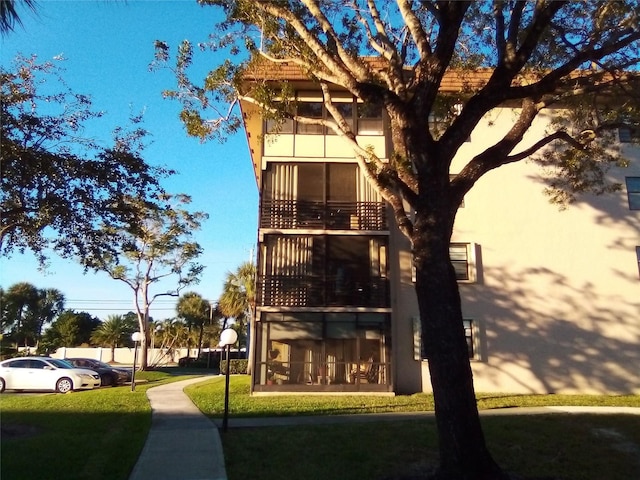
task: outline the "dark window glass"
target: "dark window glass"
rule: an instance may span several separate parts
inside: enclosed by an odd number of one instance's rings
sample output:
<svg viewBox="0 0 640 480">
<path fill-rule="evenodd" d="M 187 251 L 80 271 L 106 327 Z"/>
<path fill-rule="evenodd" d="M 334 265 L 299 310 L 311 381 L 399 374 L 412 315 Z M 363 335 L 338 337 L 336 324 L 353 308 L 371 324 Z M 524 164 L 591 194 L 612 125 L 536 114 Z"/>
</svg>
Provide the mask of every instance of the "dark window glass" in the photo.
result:
<svg viewBox="0 0 640 480">
<path fill-rule="evenodd" d="M 465 244 L 450 244 L 450 255 L 451 261 L 455 270 L 457 280 L 469 280 L 468 262 L 467 245 Z"/>
<path fill-rule="evenodd" d="M 8 366 L 12 368 L 29 368 L 30 360 L 20 359 L 16 360 L 9 363 Z"/>
<path fill-rule="evenodd" d="M 626 177 L 626 185 L 628 197 L 629 208 L 632 210 L 640 210 L 640 177 Z"/>
<path fill-rule="evenodd" d="M 619 128 L 619 141 L 622 143 L 640 142 L 640 127 L 633 127 L 628 126 Z"/>
<path fill-rule="evenodd" d="M 328 200 L 336 202 L 356 202 L 356 164 L 327 164 L 327 170 Z"/>
<path fill-rule="evenodd" d="M 280 121 L 270 119 L 265 121 L 266 125 L 265 129 L 266 133 L 287 134 L 293 134 L 293 120 L 289 119 L 285 119 Z"/>
<path fill-rule="evenodd" d="M 348 124 L 351 130 L 353 130 L 353 103 L 334 103 L 334 107 L 338 110 L 344 119 Z M 332 129 L 328 129 L 327 132 L 329 134 L 336 134 Z"/>
<path fill-rule="evenodd" d="M 469 358 L 474 358 L 475 356 L 474 346 L 473 327 L 473 320 L 468 319 L 464 319 L 463 324 L 468 351 Z"/>
<path fill-rule="evenodd" d="M 31 360 L 30 363 L 29 368 L 36 369 L 44 369 L 46 365 L 46 363 L 39 360 Z"/>
<path fill-rule="evenodd" d="M 299 116 L 315 119 L 323 119 L 323 104 L 319 102 L 299 102 L 297 112 Z M 302 134 L 323 134 L 323 129 L 322 125 L 308 124 L 297 122 L 297 133 Z"/>
<path fill-rule="evenodd" d="M 358 135 L 380 135 L 383 133 L 382 110 L 382 104 L 376 103 L 357 103 L 358 131 Z"/>
<path fill-rule="evenodd" d="M 301 201 L 324 202 L 324 164 L 320 163 L 304 163 L 298 165 L 298 184 L 297 199 Z"/>
</svg>

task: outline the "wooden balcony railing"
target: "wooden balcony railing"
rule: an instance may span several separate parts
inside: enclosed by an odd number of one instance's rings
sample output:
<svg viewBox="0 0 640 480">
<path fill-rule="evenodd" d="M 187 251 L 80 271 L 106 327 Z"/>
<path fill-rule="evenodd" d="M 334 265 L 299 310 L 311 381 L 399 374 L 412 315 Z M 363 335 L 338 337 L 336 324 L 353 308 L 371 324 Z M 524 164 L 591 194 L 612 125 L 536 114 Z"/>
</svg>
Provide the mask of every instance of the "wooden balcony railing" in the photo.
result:
<svg viewBox="0 0 640 480">
<path fill-rule="evenodd" d="M 257 297 L 258 305 L 263 306 L 283 306 L 306 307 L 335 306 L 358 306 L 376 308 L 384 308 L 389 306 L 389 287 L 387 278 L 371 278 L 367 280 L 346 284 L 337 281 L 337 277 L 333 276 L 322 277 L 318 276 L 264 276 L 258 279 Z"/>
<path fill-rule="evenodd" d="M 291 200 L 263 200 L 261 205 L 260 228 L 295 229 L 361 230 L 379 231 L 388 230 L 385 213 L 385 206 L 383 202 L 315 202 Z"/>
</svg>

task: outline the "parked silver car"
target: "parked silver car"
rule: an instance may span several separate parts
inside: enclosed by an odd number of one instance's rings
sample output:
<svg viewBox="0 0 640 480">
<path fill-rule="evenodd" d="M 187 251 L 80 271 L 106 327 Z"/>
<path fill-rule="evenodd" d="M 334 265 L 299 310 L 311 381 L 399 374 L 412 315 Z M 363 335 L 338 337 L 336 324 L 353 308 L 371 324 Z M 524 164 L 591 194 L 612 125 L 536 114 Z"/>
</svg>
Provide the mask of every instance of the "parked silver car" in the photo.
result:
<svg viewBox="0 0 640 480">
<path fill-rule="evenodd" d="M 6 390 L 16 390 L 53 391 L 64 393 L 74 390 L 89 389 L 100 387 L 101 381 L 98 373 L 89 369 L 75 368 L 67 362 L 49 357 L 17 357 L 0 362 L 0 393 Z"/>
</svg>

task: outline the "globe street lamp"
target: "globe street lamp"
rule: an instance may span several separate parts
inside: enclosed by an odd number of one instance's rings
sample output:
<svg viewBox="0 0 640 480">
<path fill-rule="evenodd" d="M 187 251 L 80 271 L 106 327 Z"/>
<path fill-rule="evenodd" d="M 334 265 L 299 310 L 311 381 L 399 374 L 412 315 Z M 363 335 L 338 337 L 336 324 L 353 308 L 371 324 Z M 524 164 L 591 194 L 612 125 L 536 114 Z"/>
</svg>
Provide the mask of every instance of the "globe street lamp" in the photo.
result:
<svg viewBox="0 0 640 480">
<path fill-rule="evenodd" d="M 132 369 L 131 392 L 135 391 L 135 377 L 137 357 L 138 347 L 138 342 L 142 341 L 143 336 L 142 336 L 141 332 L 137 331 L 132 334 L 131 338 L 134 342 L 134 357 Z"/>
<path fill-rule="evenodd" d="M 225 390 L 225 399 L 223 421 L 223 432 L 227 432 L 228 418 L 228 411 L 229 389 L 230 367 L 229 362 L 231 345 L 237 341 L 238 335 L 236 331 L 230 328 L 229 328 L 222 331 L 221 333 L 219 346 L 226 346 L 226 367 Z"/>
</svg>

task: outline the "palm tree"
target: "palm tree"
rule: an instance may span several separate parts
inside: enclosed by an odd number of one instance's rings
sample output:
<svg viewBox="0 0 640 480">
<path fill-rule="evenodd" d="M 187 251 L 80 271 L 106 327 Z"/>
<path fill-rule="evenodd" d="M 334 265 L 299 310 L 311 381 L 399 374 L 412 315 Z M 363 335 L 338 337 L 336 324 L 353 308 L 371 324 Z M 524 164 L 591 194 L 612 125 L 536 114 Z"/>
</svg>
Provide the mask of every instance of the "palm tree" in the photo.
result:
<svg viewBox="0 0 640 480">
<path fill-rule="evenodd" d="M 239 266 L 234 273 L 228 272 L 225 281 L 222 293 L 218 302 L 218 306 L 221 313 L 228 318 L 234 318 L 237 323 L 237 328 L 239 336 L 239 344 L 244 343 L 249 352 L 248 372 L 250 373 L 250 367 L 252 359 L 252 350 L 249 344 L 249 337 L 253 314 L 255 308 L 256 294 L 256 266 L 251 262 L 245 262 Z"/>
<path fill-rule="evenodd" d="M 114 361 L 115 348 L 126 340 L 136 328 L 136 324 L 129 319 L 121 315 L 109 315 L 105 321 L 93 332 L 91 339 L 93 343 L 101 345 L 106 345 L 111 347 L 111 362 Z"/>
<path fill-rule="evenodd" d="M 27 282 L 19 282 L 9 287 L 3 294 L 2 302 L 3 306 L 2 311 L 2 334 L 8 334 L 15 344 L 16 349 L 21 344 L 28 347 L 28 339 L 33 336 L 33 324 L 34 312 L 37 306 L 38 298 L 38 289 L 33 285 Z"/>
<path fill-rule="evenodd" d="M 173 359 L 174 355 L 176 349 L 181 347 L 187 339 L 189 334 L 187 325 L 183 321 L 176 319 L 166 319 L 156 325 L 155 332 L 160 342 L 160 348 L 163 353 L 158 361 L 160 361 L 163 357 L 168 356 Z"/>
<path fill-rule="evenodd" d="M 0 0 L 0 32 L 4 35 L 14 30 L 15 25 L 22 25 L 22 22 L 16 8 L 16 4 L 20 3 L 29 9 L 35 12 L 36 6 L 35 0 Z"/>
<path fill-rule="evenodd" d="M 2 327 L 3 332 L 9 332 L 14 341 L 25 346 L 38 346 L 44 325 L 53 321 L 64 309 L 64 296 L 58 289 L 39 289 L 27 282 L 21 282 L 11 286 L 7 291 L 3 292 Z"/>
<path fill-rule="evenodd" d="M 200 354 L 205 324 L 208 322 L 212 312 L 211 304 L 200 295 L 193 292 L 187 292 L 179 298 L 176 308 L 177 315 L 184 320 L 187 325 L 190 333 L 195 326 L 198 330 L 197 344 L 198 352 L 198 357 Z"/>
<path fill-rule="evenodd" d="M 46 289 L 38 290 L 38 295 L 36 307 L 36 314 L 34 320 L 34 331 L 36 338 L 36 345 L 37 347 L 41 337 L 43 325 L 50 323 L 64 311 L 65 298 L 63 294 L 57 289 L 50 288 Z"/>
</svg>

